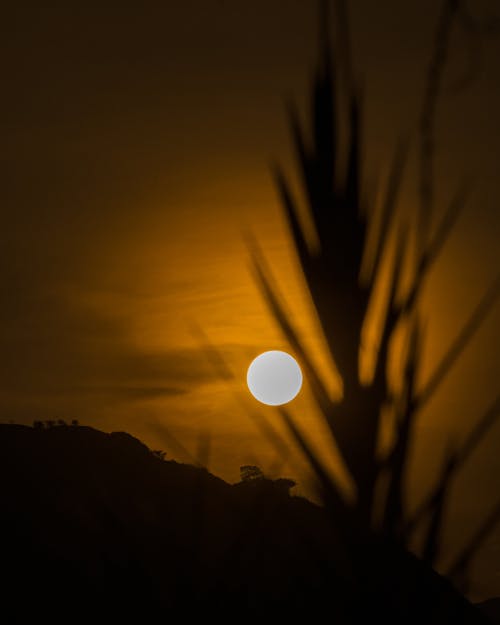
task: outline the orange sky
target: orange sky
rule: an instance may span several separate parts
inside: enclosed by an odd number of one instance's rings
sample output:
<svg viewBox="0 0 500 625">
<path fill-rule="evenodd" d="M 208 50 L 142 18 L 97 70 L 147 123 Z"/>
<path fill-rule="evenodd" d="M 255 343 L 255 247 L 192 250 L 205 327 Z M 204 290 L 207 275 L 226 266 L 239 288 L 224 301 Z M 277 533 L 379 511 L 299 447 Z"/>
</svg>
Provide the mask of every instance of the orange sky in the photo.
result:
<svg viewBox="0 0 500 625">
<path fill-rule="evenodd" d="M 268 469 L 277 459 L 244 408 L 252 402 L 243 382 L 249 361 L 262 350 L 288 347 L 267 311 L 250 272 L 242 231 L 252 229 L 270 261 L 297 323 L 320 364 L 326 362 L 268 168 L 274 158 L 291 165 L 282 98 L 293 93 L 301 105 L 315 55 L 315 13 L 307 2 L 266 0 L 225 2 L 189 0 L 118 7 L 59 2 L 43 8 L 34 3 L 10 8 L 1 59 L 5 96 L 1 102 L 3 195 L 2 260 L 0 419 L 31 423 L 34 419 L 73 418 L 106 430 L 123 429 L 183 460 L 162 433 L 166 427 L 194 454 L 200 433 L 211 433 L 211 470 L 232 482 L 238 479 L 239 465 L 256 462 Z M 499 39 L 485 42 L 474 79 L 464 92 L 447 91 L 439 114 L 438 199 L 443 203 L 466 173 L 473 182 L 474 194 L 430 281 L 422 306 L 429 322 L 422 378 L 427 376 L 499 267 L 500 210 L 498 177 L 500 88 L 497 75 L 500 46 Z M 356 65 L 365 87 L 367 149 L 365 163 L 368 176 L 384 175 L 397 138 L 413 134 L 436 10 L 432 0 L 406 2 L 357 0 L 350 3 Z M 415 456 L 416 491 L 423 490 L 447 434 L 464 435 L 498 390 L 500 313 L 498 305 L 423 416 Z M 451 535 L 461 533 L 498 491 L 500 430 L 496 429 L 457 488 L 475 497 L 457 498 L 456 507 L 463 521 L 451 526 Z M 234 371 L 234 380 L 219 380 L 189 327 L 197 323 Z M 500 570 L 493 565 L 500 553 L 500 533 L 490 541 L 477 593 L 500 592 Z M 455 33 L 447 85 L 467 73 L 468 59 L 464 35 Z M 294 413 L 317 441 L 322 437 L 306 390 L 294 403 Z M 402 209 L 409 213 L 416 208 L 412 160 L 403 196 Z M 475 2 L 476 15 L 488 15 L 492 2 Z"/>
</svg>

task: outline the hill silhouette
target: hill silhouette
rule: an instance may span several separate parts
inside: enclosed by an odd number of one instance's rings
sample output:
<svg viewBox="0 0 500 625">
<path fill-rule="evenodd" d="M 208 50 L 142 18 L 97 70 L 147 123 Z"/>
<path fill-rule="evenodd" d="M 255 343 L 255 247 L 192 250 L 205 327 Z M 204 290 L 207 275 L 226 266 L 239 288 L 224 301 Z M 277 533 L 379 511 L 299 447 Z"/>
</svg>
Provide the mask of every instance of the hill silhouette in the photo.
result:
<svg viewBox="0 0 500 625">
<path fill-rule="evenodd" d="M 44 622 L 57 623 L 138 623 L 160 618 L 203 618 L 214 615 L 222 619 L 252 620 L 256 618 L 317 619 L 324 610 L 339 623 L 362 622 L 374 611 L 376 598 L 367 596 L 366 606 L 360 606 L 349 588 L 349 564 L 342 561 L 342 545 L 337 542 L 322 508 L 302 498 L 289 495 L 289 481 L 261 479 L 230 485 L 201 468 L 161 459 L 131 435 L 121 432 L 105 433 L 86 426 L 60 426 L 41 429 L 18 425 L 0 425 L 1 543 L 3 578 L 2 621 L 12 623 Z M 414 601 L 412 593 L 425 591 L 418 585 L 416 572 L 412 572 L 413 588 L 402 568 L 393 592 L 403 600 Z M 483 622 L 480 612 L 459 598 L 456 622 Z M 427 579 L 428 590 L 448 586 L 433 572 Z"/>
<path fill-rule="evenodd" d="M 268 480 L 231 486 L 203 469 L 158 458 L 140 441 L 121 431 L 107 434 L 88 427 L 61 426 L 39 429 L 18 425 L 0 425 L 0 474 L 2 497 L 2 560 L 7 582 L 2 610 L 11 623 L 26 623 L 44 616 L 51 622 L 131 622 L 176 613 L 187 616 L 216 609 L 222 615 L 237 609 L 267 610 L 291 601 L 295 608 L 320 591 L 324 572 L 311 569 L 311 548 L 328 549 L 326 529 L 320 509 L 303 499 L 291 497 L 279 483 Z M 310 529 L 323 535 L 320 542 Z"/>
<path fill-rule="evenodd" d="M 489 599 L 478 604 L 478 605 L 483 612 L 489 618 L 491 623 L 500 623 L 500 597 Z"/>
</svg>

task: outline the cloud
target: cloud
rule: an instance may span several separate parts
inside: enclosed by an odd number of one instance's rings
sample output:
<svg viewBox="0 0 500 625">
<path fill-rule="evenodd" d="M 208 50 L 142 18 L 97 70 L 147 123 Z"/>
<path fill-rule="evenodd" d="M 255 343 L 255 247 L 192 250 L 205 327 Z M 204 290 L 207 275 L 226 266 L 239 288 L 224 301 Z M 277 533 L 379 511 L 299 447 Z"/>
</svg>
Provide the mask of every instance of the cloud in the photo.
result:
<svg viewBox="0 0 500 625">
<path fill-rule="evenodd" d="M 140 386 L 136 387 L 124 385 L 126 386 L 105 386 L 91 387 L 93 386 L 68 388 L 65 392 L 76 395 L 81 394 L 96 396 L 101 396 L 112 397 L 128 401 L 139 400 L 155 399 L 163 397 L 172 397 L 186 394 L 189 391 L 185 388 L 166 386 L 161 387 L 157 386 Z"/>
<path fill-rule="evenodd" d="M 8 300 L 0 315 L 0 348 L 2 355 L 0 362 L 0 391 L 3 396 L 39 396 L 50 402 L 50 397 L 67 396 L 96 396 L 126 400 L 137 400 L 182 395 L 200 385 L 215 379 L 217 374 L 201 348 L 144 349 L 132 339 L 131 322 L 126 315 L 92 310 L 75 300 L 68 299 L 63 292 L 52 291 L 49 295 L 31 287 L 29 293 L 19 292 L 8 311 Z"/>
</svg>

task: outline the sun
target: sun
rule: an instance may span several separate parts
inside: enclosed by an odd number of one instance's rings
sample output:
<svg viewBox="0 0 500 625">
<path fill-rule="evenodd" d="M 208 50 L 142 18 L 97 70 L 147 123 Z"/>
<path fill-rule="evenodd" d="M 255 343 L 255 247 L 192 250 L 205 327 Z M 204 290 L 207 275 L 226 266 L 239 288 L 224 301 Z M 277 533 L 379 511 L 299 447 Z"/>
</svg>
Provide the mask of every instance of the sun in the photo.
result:
<svg viewBox="0 0 500 625">
<path fill-rule="evenodd" d="M 285 351 L 271 350 L 262 353 L 251 362 L 247 372 L 247 385 L 252 395 L 262 403 L 273 406 L 286 404 L 296 397 L 302 387 L 302 373 L 299 365 L 295 359 Z"/>
</svg>

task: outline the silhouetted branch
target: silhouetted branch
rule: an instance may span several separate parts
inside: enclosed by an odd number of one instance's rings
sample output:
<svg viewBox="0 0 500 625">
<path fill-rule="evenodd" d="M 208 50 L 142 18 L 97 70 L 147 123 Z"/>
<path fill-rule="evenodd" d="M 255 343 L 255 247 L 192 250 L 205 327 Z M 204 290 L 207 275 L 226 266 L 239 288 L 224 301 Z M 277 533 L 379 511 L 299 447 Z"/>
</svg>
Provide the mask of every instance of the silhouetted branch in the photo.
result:
<svg viewBox="0 0 500 625">
<path fill-rule="evenodd" d="M 444 463 L 442 474 L 438 481 L 438 485 L 431 506 L 429 527 L 424 538 L 422 554 L 422 558 L 434 566 L 440 554 L 440 545 L 442 536 L 445 507 L 449 497 L 451 482 L 455 469 L 456 463 L 456 454 L 452 451 L 450 451 Z"/>
<path fill-rule="evenodd" d="M 381 401 L 389 394 L 389 387 L 387 377 L 387 370 L 389 358 L 389 352 L 390 342 L 400 318 L 400 311 L 396 304 L 397 293 L 403 269 L 403 261 L 407 243 L 406 229 L 401 227 L 396 241 L 396 245 L 386 305 L 387 307 L 380 340 L 379 350 L 377 356 L 373 384 L 374 388 L 378 390 L 377 400 Z"/>
<path fill-rule="evenodd" d="M 395 215 L 403 174 L 407 159 L 408 151 L 408 146 L 406 142 L 400 142 L 395 152 L 392 164 L 390 170 L 383 204 L 381 208 L 379 220 L 375 215 L 372 219 L 373 229 L 378 231 L 376 235 L 373 252 L 370 253 L 368 244 L 366 250 L 373 258 L 368 258 L 366 270 L 362 271 L 362 283 L 368 285 L 372 286 L 380 270 L 384 251 L 388 243 L 390 231 Z"/>
<path fill-rule="evenodd" d="M 326 416 L 330 413 L 332 404 L 325 387 L 321 380 L 296 331 L 293 327 L 283 307 L 279 301 L 278 291 L 276 286 L 272 281 L 270 271 L 262 255 L 255 242 L 252 242 L 252 248 L 253 266 L 258 282 L 274 316 L 292 347 L 298 355 L 305 369 L 321 410 Z"/>
<path fill-rule="evenodd" d="M 411 286 L 408 294 L 401 305 L 400 315 L 409 314 L 413 310 L 428 274 L 435 262 L 464 207 L 467 194 L 464 186 L 454 195 L 433 237 L 424 251 L 418 262 L 417 272 Z"/>
<path fill-rule="evenodd" d="M 189 324 L 191 332 L 198 342 L 204 352 L 207 359 L 211 364 L 219 377 L 224 380 L 229 380 L 234 379 L 234 374 L 227 365 L 224 359 L 220 353 L 210 342 L 206 334 L 198 324 L 191 320 Z"/>
<path fill-rule="evenodd" d="M 168 446 L 176 453 L 177 452 L 180 456 L 185 458 L 190 464 L 197 465 L 197 460 L 175 436 L 171 432 L 163 423 L 157 422 L 153 422 L 149 424 L 152 429 L 156 430 L 159 435 L 166 441 Z"/>
<path fill-rule="evenodd" d="M 464 464 L 472 452 L 484 438 L 493 425 L 495 424 L 500 414 L 500 394 L 495 399 L 472 430 L 462 445 L 456 452 L 455 456 L 454 473 L 456 473 Z M 432 502 L 436 499 L 439 488 L 439 483 L 417 508 L 411 519 L 407 523 L 405 531 L 408 535 L 413 532 L 415 528 L 429 512 L 432 506 Z"/>
<path fill-rule="evenodd" d="M 419 269 L 422 273 L 434 262 L 457 221 L 465 204 L 467 197 L 467 190 L 463 185 L 456 193 L 452 199 L 437 229 L 435 234 L 424 253 L 423 266 Z"/>
<path fill-rule="evenodd" d="M 495 424 L 500 414 L 500 395 L 498 395 L 492 404 L 487 410 L 483 416 L 472 430 L 457 455 L 457 464 L 463 464 L 472 452 L 484 438 L 493 425 Z"/>
<path fill-rule="evenodd" d="M 421 409 L 423 405 L 427 402 L 441 383 L 474 334 L 480 327 L 483 321 L 497 300 L 500 295 L 500 274 L 485 294 L 468 321 L 463 328 L 441 361 L 425 386 L 415 399 L 414 404 L 414 410 Z"/>
<path fill-rule="evenodd" d="M 461 2 L 457 16 L 457 21 L 458 25 L 466 36 L 465 41 L 465 46 L 468 52 L 468 66 L 461 76 L 453 82 L 449 88 L 451 92 L 456 93 L 465 89 L 479 75 L 481 64 L 481 58 L 483 51 L 484 36 L 489 37 L 496 37 L 500 32 L 500 18 L 497 16 L 489 16 L 481 20 L 474 16 L 467 8 L 465 2 Z"/>
<path fill-rule="evenodd" d="M 269 420 L 261 413 L 257 410 L 247 409 L 247 413 L 261 432 L 273 445 L 279 454 L 283 457 L 289 457 L 289 445 L 271 424 Z"/>
<path fill-rule="evenodd" d="M 420 173 L 420 185 L 419 189 L 420 205 L 417 228 L 418 236 L 417 247 L 420 256 L 426 249 L 434 201 L 434 129 L 436 109 L 449 49 L 451 32 L 454 20 L 460 4 L 460 0 L 445 0 L 442 7 L 434 38 L 434 48 L 428 69 L 426 85 L 419 123 L 420 137 L 419 163 Z"/>
<path fill-rule="evenodd" d="M 491 532 L 500 521 L 500 500 L 499 500 L 484 521 L 473 535 L 468 544 L 455 559 L 447 571 L 447 576 L 453 579 L 461 577 L 480 547 Z"/>
<path fill-rule="evenodd" d="M 209 464 L 211 448 L 211 435 L 205 432 L 201 432 L 198 437 L 196 450 L 195 455 L 196 461 L 195 465 L 201 468 L 209 469 Z"/>
<path fill-rule="evenodd" d="M 307 245 L 298 216 L 298 211 L 290 190 L 285 178 L 280 168 L 276 165 L 273 170 L 275 184 L 280 194 L 281 201 L 286 213 L 294 241 L 301 265 L 305 268 L 309 268 L 312 263 L 312 259 L 308 249 Z"/>
<path fill-rule="evenodd" d="M 337 26 L 335 33 L 336 39 L 339 43 L 339 57 L 340 61 L 339 66 L 344 68 L 347 80 L 353 77 L 353 67 L 351 55 L 350 31 L 349 18 L 345 0 L 333 0 L 333 4 L 335 13 L 335 22 Z M 347 83 L 346 88 L 349 89 L 350 85 L 348 81 Z"/>
<path fill-rule="evenodd" d="M 288 459 L 290 454 L 289 445 L 285 440 L 259 410 L 250 409 L 233 387 L 229 390 L 231 390 L 235 399 L 242 407 L 246 413 L 263 436 L 269 440 L 276 450 L 280 457 Z M 235 378 L 234 373 L 218 349 L 212 344 L 207 336 L 199 327 L 196 323 L 191 322 L 191 330 L 197 336 L 207 356 L 217 371 L 226 382 Z M 201 451 L 196 454 L 196 465 L 205 466 L 208 461 L 209 445 L 211 441 L 204 439 L 200 439 Z"/>
<path fill-rule="evenodd" d="M 279 411 L 285 423 L 310 464 L 319 482 L 324 500 L 325 505 L 337 512 L 344 522 L 347 511 L 347 506 L 344 498 L 340 486 L 336 484 L 334 479 L 328 472 L 300 431 L 288 411 L 284 407 L 279 407 Z"/>
<path fill-rule="evenodd" d="M 400 405 L 396 405 L 398 419 L 396 437 L 393 447 L 388 459 L 389 479 L 384 515 L 383 528 L 385 533 L 394 536 L 399 540 L 404 534 L 401 526 L 404 516 L 404 503 L 403 498 L 410 443 L 412 439 L 415 414 L 410 408 L 421 358 L 422 334 L 421 326 L 418 316 L 415 316 L 409 331 L 407 351 L 403 373 L 403 386 L 401 395 Z"/>
</svg>

